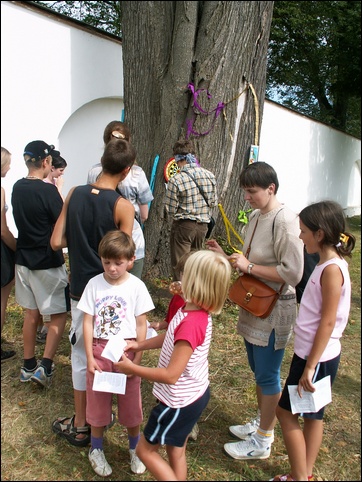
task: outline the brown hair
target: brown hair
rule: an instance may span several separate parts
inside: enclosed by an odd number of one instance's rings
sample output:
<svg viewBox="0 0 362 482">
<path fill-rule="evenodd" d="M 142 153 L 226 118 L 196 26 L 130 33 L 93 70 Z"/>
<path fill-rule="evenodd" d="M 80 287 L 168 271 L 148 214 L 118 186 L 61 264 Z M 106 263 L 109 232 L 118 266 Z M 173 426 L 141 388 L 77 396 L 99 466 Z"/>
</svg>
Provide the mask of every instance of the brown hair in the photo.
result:
<svg viewBox="0 0 362 482">
<path fill-rule="evenodd" d="M 103 139 L 105 146 L 113 137 L 123 139 L 129 141 L 131 136 L 129 127 L 123 122 L 119 121 L 111 121 L 105 128 L 104 130 Z M 121 135 L 117 136 L 117 134 L 118 133 Z"/>
<path fill-rule="evenodd" d="M 334 246 L 339 254 L 342 256 L 351 256 L 351 253 L 355 246 L 356 239 L 351 233 L 346 230 L 346 219 L 342 207 L 336 202 L 328 200 L 327 200 L 311 204 L 304 208 L 299 214 L 299 218 L 307 228 L 313 232 L 317 232 L 320 228 L 324 233 L 324 237 L 320 243 L 322 247 L 324 245 Z"/>
<path fill-rule="evenodd" d="M 266 190 L 272 182 L 275 186 L 275 195 L 278 191 L 279 185 L 277 174 L 273 167 L 268 164 L 264 162 L 256 162 L 251 164 L 250 164 L 241 172 L 240 179 L 240 185 L 243 189 L 248 188 L 256 187 L 260 187 Z"/>
<path fill-rule="evenodd" d="M 118 139 L 114 138 L 109 141 L 105 147 L 103 155 L 101 159 L 102 168 L 105 173 L 113 175 L 118 174 L 128 167 L 132 167 L 135 161 L 136 155 L 136 151 L 134 147 L 131 143 L 127 141 L 122 139 Z"/>
<path fill-rule="evenodd" d="M 178 154 L 179 155 L 185 155 L 185 156 L 190 153 L 191 154 L 195 155 L 196 154 L 194 145 L 192 141 L 190 140 L 179 140 L 174 144 L 173 149 L 173 153 L 174 155 Z"/>
<path fill-rule="evenodd" d="M 111 230 L 104 235 L 99 244 L 98 249 L 98 253 L 101 258 L 110 259 L 123 259 L 130 260 L 134 257 L 135 251 L 135 244 L 131 236 L 119 230 Z"/>
</svg>

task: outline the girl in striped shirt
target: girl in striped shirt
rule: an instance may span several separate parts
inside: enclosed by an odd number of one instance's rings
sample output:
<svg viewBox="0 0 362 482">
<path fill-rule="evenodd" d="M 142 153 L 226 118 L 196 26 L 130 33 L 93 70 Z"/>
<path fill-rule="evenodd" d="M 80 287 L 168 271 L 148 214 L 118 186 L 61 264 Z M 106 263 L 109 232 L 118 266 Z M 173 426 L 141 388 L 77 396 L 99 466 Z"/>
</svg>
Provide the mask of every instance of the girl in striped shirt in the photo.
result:
<svg viewBox="0 0 362 482">
<path fill-rule="evenodd" d="M 153 394 L 159 402 L 152 410 L 136 450 L 138 456 L 157 480 L 187 480 L 186 446 L 189 434 L 199 419 L 210 398 L 208 367 L 208 355 L 212 332 L 212 314 L 220 314 L 228 293 L 231 270 L 231 266 L 224 256 L 207 250 L 200 250 L 190 256 L 185 263 L 182 281 L 184 304 L 173 317 L 166 332 L 141 342 L 129 341 L 120 362 L 115 364 L 121 373 L 136 375 L 154 382 Z M 136 365 L 126 356 L 128 351 L 136 352 L 161 348 L 158 367 L 153 368 Z M 165 444 L 168 457 L 168 463 L 159 453 L 160 446 Z"/>
</svg>

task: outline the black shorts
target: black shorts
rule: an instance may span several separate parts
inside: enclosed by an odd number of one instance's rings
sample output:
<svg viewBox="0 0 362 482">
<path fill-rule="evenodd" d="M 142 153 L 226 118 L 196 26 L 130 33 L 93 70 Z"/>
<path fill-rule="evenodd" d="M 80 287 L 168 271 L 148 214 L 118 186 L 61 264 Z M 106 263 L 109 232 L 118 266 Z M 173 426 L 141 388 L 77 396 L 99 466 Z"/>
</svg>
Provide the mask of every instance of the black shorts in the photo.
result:
<svg viewBox="0 0 362 482">
<path fill-rule="evenodd" d="M 281 397 L 278 404 L 281 408 L 291 412 L 291 407 L 288 388 L 289 385 L 298 385 L 300 379 L 303 373 L 307 360 L 299 357 L 298 355 L 294 354 L 292 360 L 289 373 L 284 386 Z M 315 382 L 329 375 L 331 378 L 331 387 L 336 376 L 340 360 L 340 354 L 336 358 L 323 362 L 318 363 L 317 367 L 318 369 L 317 374 L 313 380 Z M 318 412 L 312 413 L 308 413 L 298 414 L 304 418 L 322 420 L 324 415 L 324 406 Z"/>
<path fill-rule="evenodd" d="M 210 390 L 209 386 L 202 396 L 194 402 L 187 406 L 182 408 L 171 408 L 160 402 L 152 409 L 147 423 L 143 431 L 144 436 L 148 443 L 153 445 L 157 444 L 174 446 L 179 447 L 183 447 L 188 436 L 199 419 L 203 411 L 206 407 L 210 398 Z"/>
</svg>

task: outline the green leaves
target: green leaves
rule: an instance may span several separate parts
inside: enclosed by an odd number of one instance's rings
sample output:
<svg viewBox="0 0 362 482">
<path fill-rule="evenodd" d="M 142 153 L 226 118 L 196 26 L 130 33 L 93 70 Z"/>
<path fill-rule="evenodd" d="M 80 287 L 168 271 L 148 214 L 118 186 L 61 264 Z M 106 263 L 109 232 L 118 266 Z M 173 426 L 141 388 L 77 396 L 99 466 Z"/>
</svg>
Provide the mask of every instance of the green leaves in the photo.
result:
<svg viewBox="0 0 362 482">
<path fill-rule="evenodd" d="M 244 224 L 248 224 L 248 218 L 247 214 L 251 212 L 252 210 L 253 209 L 249 209 L 245 211 L 241 210 L 238 213 L 238 221 Z"/>
</svg>

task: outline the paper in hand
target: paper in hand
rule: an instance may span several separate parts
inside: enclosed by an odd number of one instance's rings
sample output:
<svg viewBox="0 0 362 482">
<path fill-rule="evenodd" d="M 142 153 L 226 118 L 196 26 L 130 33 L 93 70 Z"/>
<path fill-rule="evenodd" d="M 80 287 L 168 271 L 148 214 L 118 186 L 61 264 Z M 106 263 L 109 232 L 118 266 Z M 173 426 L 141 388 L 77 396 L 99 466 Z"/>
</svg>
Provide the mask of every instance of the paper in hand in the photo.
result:
<svg viewBox="0 0 362 482">
<path fill-rule="evenodd" d="M 297 391 L 298 385 L 290 385 L 288 388 L 291 405 L 292 414 L 301 413 L 316 413 L 323 407 L 332 402 L 331 386 L 330 377 L 329 375 L 314 383 L 313 384 L 315 388 L 315 392 L 302 391 L 302 397 L 300 397 Z"/>
<path fill-rule="evenodd" d="M 146 339 L 152 338 L 158 336 L 158 334 L 156 330 L 151 327 L 149 322 L 147 320 L 147 328 Z"/>
<path fill-rule="evenodd" d="M 101 355 L 101 356 L 110 360 L 114 362 L 118 362 L 121 358 L 125 348 L 127 344 L 123 337 L 121 333 L 119 333 L 111 337 L 108 341 Z"/>
<path fill-rule="evenodd" d="M 126 388 L 126 383 L 127 377 L 125 374 L 110 372 L 100 372 L 96 370 L 95 373 L 93 385 L 93 390 L 96 391 L 107 392 L 115 394 L 125 394 Z"/>
</svg>

